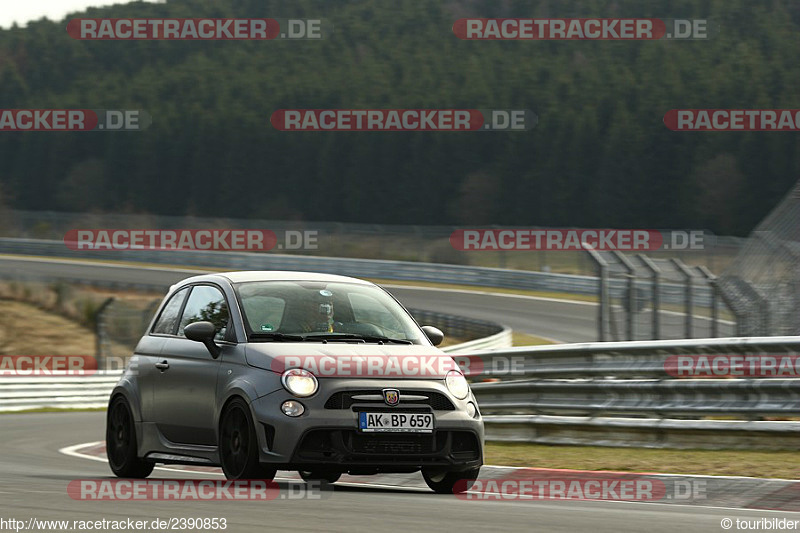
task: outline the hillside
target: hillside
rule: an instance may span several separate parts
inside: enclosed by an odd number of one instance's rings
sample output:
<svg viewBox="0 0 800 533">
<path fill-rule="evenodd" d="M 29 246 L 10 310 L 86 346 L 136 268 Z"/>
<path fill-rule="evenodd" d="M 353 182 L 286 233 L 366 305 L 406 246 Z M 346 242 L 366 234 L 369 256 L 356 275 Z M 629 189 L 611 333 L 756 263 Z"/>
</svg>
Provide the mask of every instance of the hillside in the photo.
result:
<svg viewBox="0 0 800 533">
<path fill-rule="evenodd" d="M 747 233 L 795 182 L 800 171 L 798 140 L 794 133 L 680 133 L 667 130 L 661 119 L 672 108 L 800 108 L 797 81 L 800 77 L 800 7 L 795 1 L 685 0 L 504 1 L 357 1 L 171 0 L 165 4 L 140 3 L 90 10 L 83 17 L 226 17 L 323 18 L 335 28 L 325 41 L 212 42 L 92 42 L 72 40 L 65 31 L 66 21 L 32 23 L 26 28 L 0 31 L 0 100 L 3 108 L 145 109 L 153 116 L 153 126 L 139 133 L 3 133 L 0 137 L 0 189 L 6 203 L 19 209 L 92 210 L 416 224 L 486 224 L 674 228 L 707 228 L 719 234 Z M 522 133 L 303 133 L 274 131 L 268 123 L 272 111 L 282 108 L 528 108 L 540 117 L 536 129 Z M 454 20 L 468 16 L 615 17 L 707 18 L 719 25 L 720 32 L 707 41 L 605 42 L 500 42 L 460 41 L 451 32 Z"/>
</svg>

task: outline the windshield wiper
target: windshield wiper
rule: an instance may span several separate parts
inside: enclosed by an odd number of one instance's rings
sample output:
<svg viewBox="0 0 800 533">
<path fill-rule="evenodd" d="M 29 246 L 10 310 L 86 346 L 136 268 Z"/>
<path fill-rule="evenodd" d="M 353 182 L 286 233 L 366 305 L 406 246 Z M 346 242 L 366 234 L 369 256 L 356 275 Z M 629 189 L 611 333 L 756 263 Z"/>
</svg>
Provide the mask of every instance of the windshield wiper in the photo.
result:
<svg viewBox="0 0 800 533">
<path fill-rule="evenodd" d="M 255 332 L 248 335 L 248 340 L 265 341 L 290 342 L 301 342 L 305 340 L 305 337 L 301 335 L 297 335 L 274 332 Z"/>
<path fill-rule="evenodd" d="M 320 334 L 308 335 L 303 339 L 310 342 L 318 339 L 322 340 L 331 341 L 341 340 L 346 341 L 350 341 L 354 340 L 359 341 L 380 343 L 413 344 L 412 341 L 405 339 L 398 339 L 381 336 L 341 333 L 337 333 L 326 333 Z"/>
</svg>

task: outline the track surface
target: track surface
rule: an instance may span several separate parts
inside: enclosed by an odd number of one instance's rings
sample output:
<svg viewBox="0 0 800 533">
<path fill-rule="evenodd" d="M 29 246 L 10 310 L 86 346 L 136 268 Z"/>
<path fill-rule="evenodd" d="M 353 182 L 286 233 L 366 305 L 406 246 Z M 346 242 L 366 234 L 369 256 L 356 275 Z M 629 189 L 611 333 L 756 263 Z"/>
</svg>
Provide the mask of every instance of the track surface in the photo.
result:
<svg viewBox="0 0 800 533">
<path fill-rule="evenodd" d="M 659 504 L 573 501 L 550 502 L 540 501 L 464 501 L 451 496 L 441 496 L 419 489 L 337 486 L 326 491 L 322 499 L 312 500 L 277 499 L 266 502 L 144 502 L 138 501 L 96 502 L 72 500 L 66 493 L 67 484 L 74 479 L 94 479 L 111 477 L 106 464 L 63 455 L 59 449 L 78 443 L 103 440 L 104 412 L 12 415 L 0 415 L 0 517 L 24 520 L 28 518 L 74 520 L 125 519 L 148 520 L 178 517 L 226 517 L 231 532 L 242 532 L 289 529 L 293 531 L 479 531 L 629 532 L 721 531 L 720 522 L 724 517 L 754 520 L 761 517 L 800 519 L 800 513 L 727 509 Z M 153 478 L 170 479 L 209 478 L 208 474 L 173 473 L 157 469 Z M 288 491 L 291 483 L 281 482 L 282 491 Z"/>
<path fill-rule="evenodd" d="M 388 289 L 406 306 L 491 321 L 510 326 L 513 330 L 562 342 L 588 342 L 597 340 L 596 322 L 597 306 L 589 303 L 486 292 L 477 292 L 394 285 L 387 285 Z M 92 279 L 101 282 L 123 284 L 172 284 L 189 276 L 205 272 L 201 270 L 175 269 L 153 266 L 146 267 L 48 258 L 28 258 L 16 256 L 0 256 L 0 276 L 23 275 L 30 278 L 51 281 L 58 279 Z M 674 313 L 663 313 L 662 331 L 665 338 L 681 338 L 683 317 Z M 708 331 L 708 321 L 698 317 L 695 321 L 695 332 Z M 732 327 L 723 324 L 720 331 L 724 335 L 733 335 Z M 648 319 L 643 315 L 640 322 Z"/>
</svg>

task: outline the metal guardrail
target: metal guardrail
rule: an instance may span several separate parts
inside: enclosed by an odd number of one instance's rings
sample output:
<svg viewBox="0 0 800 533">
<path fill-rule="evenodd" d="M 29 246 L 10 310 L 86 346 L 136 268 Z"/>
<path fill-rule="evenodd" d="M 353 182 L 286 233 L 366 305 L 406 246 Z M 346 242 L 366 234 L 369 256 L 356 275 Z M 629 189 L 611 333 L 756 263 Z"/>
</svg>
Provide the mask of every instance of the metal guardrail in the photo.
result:
<svg viewBox="0 0 800 533">
<path fill-rule="evenodd" d="M 607 342 L 597 343 L 571 343 L 567 344 L 519 347 L 485 352 L 469 353 L 470 357 L 483 361 L 482 375 L 486 377 L 512 378 L 625 378 L 629 379 L 646 378 L 673 379 L 664 367 L 668 356 L 688 354 L 701 355 L 727 354 L 732 355 L 782 354 L 791 355 L 800 353 L 800 337 L 784 337 L 719 338 L 703 339 Z M 493 365 L 494 360 L 513 361 L 516 372 L 510 375 L 506 370 L 507 365 Z"/>
<path fill-rule="evenodd" d="M 484 364 L 481 377 L 494 377 L 505 381 L 474 383 L 473 388 L 486 422 L 488 440 L 538 443 L 716 449 L 725 448 L 797 449 L 800 435 L 800 378 L 787 378 L 776 372 L 776 377 L 686 379 L 673 377 L 674 367 L 669 357 L 677 355 L 775 356 L 800 354 L 800 337 L 764 337 L 760 338 L 741 338 L 570 344 L 477 352 L 469 355 Z"/>
<path fill-rule="evenodd" d="M 493 322 L 420 309 L 407 309 L 420 325 L 432 325 L 442 330 L 446 335 L 454 338 L 471 340 L 459 344 L 442 347 L 443 352 L 455 354 L 477 350 L 503 349 L 512 347 L 512 329 Z"/>
<path fill-rule="evenodd" d="M 83 259 L 128 261 L 182 266 L 218 268 L 234 270 L 304 270 L 357 277 L 452 284 L 597 296 L 598 278 L 591 276 L 572 275 L 507 269 L 402 261 L 360 259 L 267 253 L 219 252 L 188 250 L 112 250 L 76 251 L 68 249 L 62 241 L 7 238 L 0 238 L 0 254 L 12 254 Z M 683 286 L 678 284 L 662 284 L 662 303 L 679 304 L 683 302 Z M 711 290 L 697 290 L 694 296 L 694 305 L 709 308 L 713 299 Z M 612 297 L 619 298 L 628 290 L 625 280 L 611 279 L 608 289 Z M 66 281 L 82 281 L 70 279 L 66 272 L 62 278 Z"/>
<path fill-rule="evenodd" d="M 474 383 L 473 388 L 486 424 L 487 440 L 552 444 L 714 449 L 729 448 L 752 449 L 797 449 L 800 439 L 800 378 L 690 379 L 672 378 L 663 367 L 666 359 L 673 354 L 744 355 L 800 355 L 800 337 L 780 337 L 574 344 L 515 348 L 502 350 L 470 352 L 470 357 L 478 357 L 487 367 L 499 360 L 522 355 L 527 363 L 512 376 L 520 380 Z M 0 411 L 28 409 L 38 407 L 103 407 L 119 373 L 109 373 L 82 378 L 3 378 L 0 382 Z M 605 375 L 610 363 L 631 371 L 628 378 L 642 372 L 650 377 L 644 379 L 621 379 Z M 653 364 L 661 361 L 660 375 Z"/>
<path fill-rule="evenodd" d="M 500 442 L 519 442 L 556 445 L 589 445 L 596 446 L 718 450 L 723 449 L 797 450 L 800 437 L 800 423 L 788 421 L 737 421 L 709 420 L 697 421 L 678 419 L 644 418 L 630 418 L 524 415 L 484 416 L 488 441 Z"/>
<path fill-rule="evenodd" d="M 442 348 L 445 353 L 456 355 L 467 352 L 471 352 L 475 350 L 484 350 L 505 348 L 512 345 L 512 330 L 506 326 L 501 331 L 489 336 Z"/>
<path fill-rule="evenodd" d="M 76 409 L 103 408 L 107 406 L 111 392 L 119 379 L 123 371 L 108 371 L 89 376 L 62 376 L 0 377 L 0 412 L 7 412 L 46 408 Z"/>
<path fill-rule="evenodd" d="M 516 381 L 495 384 L 489 387 L 477 388 L 476 392 L 483 414 L 542 414 L 588 416 L 643 415 L 660 418 L 669 416 L 674 418 L 735 415 L 749 419 L 772 415 L 782 416 L 793 411 L 800 415 L 800 380 L 770 379 L 745 379 L 713 380 L 663 380 L 550 380 Z"/>
</svg>

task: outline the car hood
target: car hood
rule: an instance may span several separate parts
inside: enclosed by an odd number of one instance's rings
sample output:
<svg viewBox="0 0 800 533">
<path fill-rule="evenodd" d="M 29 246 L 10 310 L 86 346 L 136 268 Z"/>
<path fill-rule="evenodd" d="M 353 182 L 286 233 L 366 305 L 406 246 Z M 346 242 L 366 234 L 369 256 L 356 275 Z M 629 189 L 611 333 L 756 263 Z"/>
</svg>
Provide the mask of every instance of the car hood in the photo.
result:
<svg viewBox="0 0 800 533">
<path fill-rule="evenodd" d="M 458 369 L 458 364 L 448 355 L 435 347 L 416 345 L 389 345 L 344 343 L 340 342 L 322 343 L 305 342 L 301 343 L 267 342 L 263 343 L 248 343 L 245 351 L 247 363 L 251 366 L 280 373 L 289 368 L 303 368 L 310 371 L 320 378 L 352 378 L 357 377 L 376 378 L 442 379 L 450 370 Z"/>
</svg>

